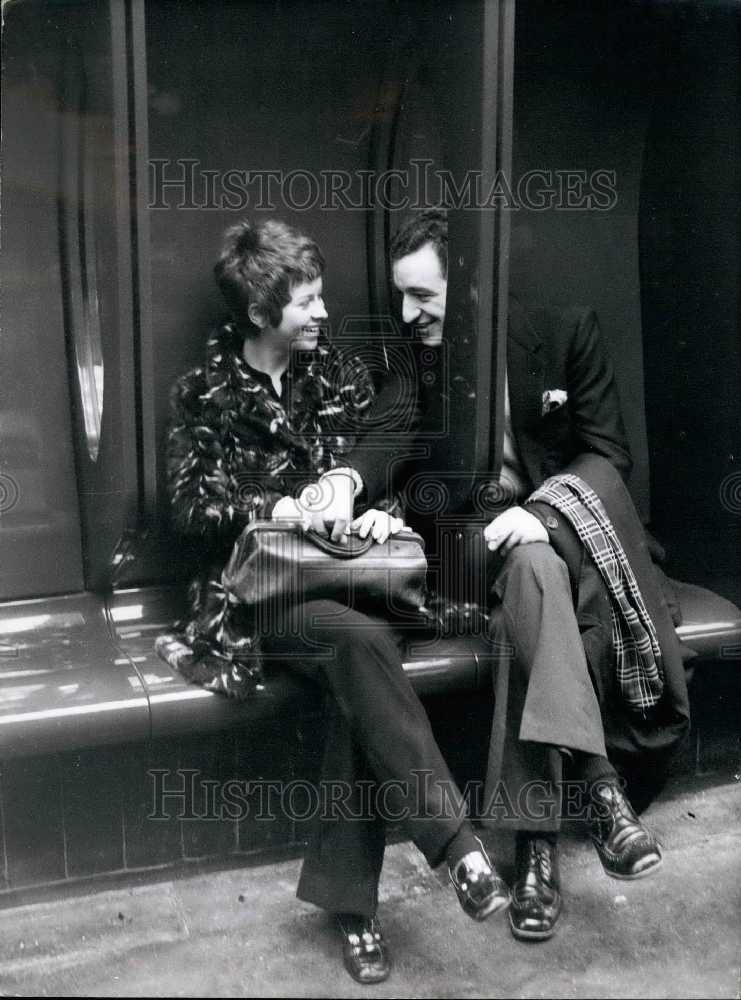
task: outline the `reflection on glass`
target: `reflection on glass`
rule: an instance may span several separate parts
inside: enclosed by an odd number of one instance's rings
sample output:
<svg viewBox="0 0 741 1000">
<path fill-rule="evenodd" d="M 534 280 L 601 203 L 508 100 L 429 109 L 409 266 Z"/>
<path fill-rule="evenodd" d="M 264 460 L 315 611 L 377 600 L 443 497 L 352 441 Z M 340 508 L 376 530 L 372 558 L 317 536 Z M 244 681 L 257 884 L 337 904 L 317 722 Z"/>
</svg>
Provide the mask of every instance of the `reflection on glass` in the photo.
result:
<svg viewBox="0 0 741 1000">
<path fill-rule="evenodd" d="M 103 407 L 104 376 L 96 266 L 94 225 L 95 209 L 94 168 L 92 144 L 84 125 L 85 119 L 83 115 L 83 132 L 82 181 L 78 217 L 80 236 L 80 268 L 82 292 L 83 324 L 75 329 L 75 353 L 88 451 L 92 461 L 96 461 L 99 450 Z"/>
<path fill-rule="evenodd" d="M 64 232 L 69 308 L 75 364 L 80 394 L 80 403 L 88 453 L 94 463 L 99 454 L 103 406 L 104 375 L 95 251 L 95 206 L 96 202 L 94 149 L 92 135 L 86 127 L 87 117 L 82 108 L 79 115 L 68 114 L 65 124 L 62 171 L 64 202 Z"/>
</svg>

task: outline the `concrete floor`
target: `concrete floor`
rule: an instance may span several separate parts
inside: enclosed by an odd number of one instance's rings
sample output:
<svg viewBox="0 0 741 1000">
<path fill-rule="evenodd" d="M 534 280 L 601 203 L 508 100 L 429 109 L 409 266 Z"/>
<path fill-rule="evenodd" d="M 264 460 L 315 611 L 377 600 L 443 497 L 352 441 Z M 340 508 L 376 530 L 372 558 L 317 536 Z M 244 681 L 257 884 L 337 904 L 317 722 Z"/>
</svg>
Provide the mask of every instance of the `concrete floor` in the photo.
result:
<svg viewBox="0 0 741 1000">
<path fill-rule="evenodd" d="M 515 942 L 501 913 L 478 925 L 460 911 L 444 871 L 431 872 L 413 845 L 396 843 L 389 848 L 383 877 L 380 915 L 395 962 L 390 980 L 373 988 L 356 985 L 344 972 L 335 935 L 324 914 L 294 899 L 299 860 L 233 869 L 151 875 L 139 882 L 95 887 L 0 911 L 0 992 L 6 996 L 233 997 L 612 997 L 741 997 L 741 774 L 710 781 L 684 778 L 668 788 L 645 816 L 665 846 L 665 865 L 655 876 L 629 884 L 606 877 L 589 842 L 573 831 L 562 847 L 562 881 L 566 905 L 555 937 L 540 945 Z M 497 836 L 487 838 L 505 876 L 511 873 L 510 843 Z"/>
</svg>

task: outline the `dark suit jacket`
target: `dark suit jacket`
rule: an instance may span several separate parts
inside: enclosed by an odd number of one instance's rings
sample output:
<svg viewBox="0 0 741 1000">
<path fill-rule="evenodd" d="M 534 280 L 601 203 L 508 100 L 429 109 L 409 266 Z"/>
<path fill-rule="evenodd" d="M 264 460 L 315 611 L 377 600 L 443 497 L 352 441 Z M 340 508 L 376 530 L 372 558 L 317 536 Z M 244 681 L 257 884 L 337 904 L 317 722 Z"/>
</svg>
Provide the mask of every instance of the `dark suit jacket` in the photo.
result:
<svg viewBox="0 0 741 1000">
<path fill-rule="evenodd" d="M 596 314 L 591 309 L 573 308 L 564 311 L 542 307 L 528 315 L 517 300 L 511 299 L 510 306 L 507 355 L 507 373 L 510 397 L 512 427 L 522 461 L 534 486 L 538 487 L 547 476 L 565 471 L 578 455 L 584 453 L 604 456 L 627 480 L 632 464 L 611 363 L 601 344 Z M 543 393 L 550 389 L 566 390 L 568 402 L 549 413 L 543 414 Z"/>
<path fill-rule="evenodd" d="M 603 455 L 627 480 L 632 464 L 611 364 L 601 345 L 596 315 L 592 309 L 578 308 L 566 310 L 539 308 L 529 314 L 513 296 L 510 300 L 507 358 L 512 427 L 520 455 L 534 488 L 550 475 L 564 470 L 581 453 Z M 359 471 L 365 483 L 367 504 L 371 506 L 405 478 L 404 457 L 412 454 L 431 412 L 441 405 L 436 393 L 447 391 L 444 385 L 430 389 L 417 379 L 390 372 L 374 403 L 373 426 L 382 425 L 382 414 L 400 414 L 400 426 L 388 426 L 381 443 L 377 434 L 371 443 L 361 443 L 348 458 L 349 464 Z M 548 389 L 564 389 L 568 394 L 567 405 L 543 416 L 543 392 Z M 491 469 L 491 478 L 498 476 L 499 470 Z M 421 466 L 411 458 L 415 471 Z M 492 441 L 498 429 L 492 426 Z"/>
</svg>

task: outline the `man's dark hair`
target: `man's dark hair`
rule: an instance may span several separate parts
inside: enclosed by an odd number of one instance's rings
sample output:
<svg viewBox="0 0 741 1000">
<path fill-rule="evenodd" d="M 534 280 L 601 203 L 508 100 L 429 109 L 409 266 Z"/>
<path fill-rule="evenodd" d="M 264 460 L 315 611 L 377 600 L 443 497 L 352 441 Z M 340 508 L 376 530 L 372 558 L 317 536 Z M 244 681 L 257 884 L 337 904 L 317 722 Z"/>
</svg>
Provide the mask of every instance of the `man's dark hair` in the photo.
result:
<svg viewBox="0 0 741 1000">
<path fill-rule="evenodd" d="M 290 300 L 292 288 L 298 284 L 312 282 L 323 274 L 325 263 L 324 258 L 316 242 L 297 230 L 278 220 L 268 220 L 255 226 L 244 220 L 226 230 L 221 255 L 214 269 L 215 279 L 229 308 L 238 324 L 254 336 L 257 331 L 249 320 L 248 309 L 253 303 L 274 327 L 280 323 L 283 308 Z"/>
<path fill-rule="evenodd" d="M 440 264 L 443 277 L 447 278 L 448 266 L 448 238 L 447 215 L 445 209 L 429 209 L 412 216 L 397 232 L 391 241 L 390 254 L 391 263 L 418 250 L 427 243 L 431 243 L 436 251 Z"/>
</svg>

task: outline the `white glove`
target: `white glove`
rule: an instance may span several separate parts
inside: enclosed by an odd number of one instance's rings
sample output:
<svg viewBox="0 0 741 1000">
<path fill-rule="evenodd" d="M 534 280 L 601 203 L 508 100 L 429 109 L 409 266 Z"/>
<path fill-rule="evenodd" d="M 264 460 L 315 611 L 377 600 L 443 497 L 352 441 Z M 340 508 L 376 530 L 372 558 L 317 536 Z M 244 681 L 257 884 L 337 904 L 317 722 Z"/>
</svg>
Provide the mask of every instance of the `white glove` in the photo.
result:
<svg viewBox="0 0 741 1000">
<path fill-rule="evenodd" d="M 299 503 L 310 514 L 312 526 L 323 534 L 327 534 L 327 525 L 333 524 L 332 541 L 341 541 L 349 532 L 349 523 L 352 518 L 355 489 L 355 483 L 352 475 L 348 472 L 338 470 L 327 473 L 317 482 L 305 487 L 300 496 Z"/>
<path fill-rule="evenodd" d="M 273 521 L 281 521 L 300 522 L 304 530 L 311 526 L 311 516 L 293 497 L 287 496 L 283 496 L 274 505 L 271 517 Z"/>
<path fill-rule="evenodd" d="M 513 507 L 498 515 L 484 530 L 484 537 L 490 551 L 499 550 L 501 555 L 505 556 L 517 545 L 540 541 L 549 542 L 548 532 L 539 519 L 522 507 Z"/>
<path fill-rule="evenodd" d="M 366 538 L 370 531 L 374 540 L 381 544 L 385 543 L 389 537 L 397 534 L 406 529 L 404 522 L 401 518 L 392 516 L 385 512 L 375 509 L 370 509 L 354 520 L 350 526 L 351 531 L 357 531 L 361 538 Z"/>
</svg>

